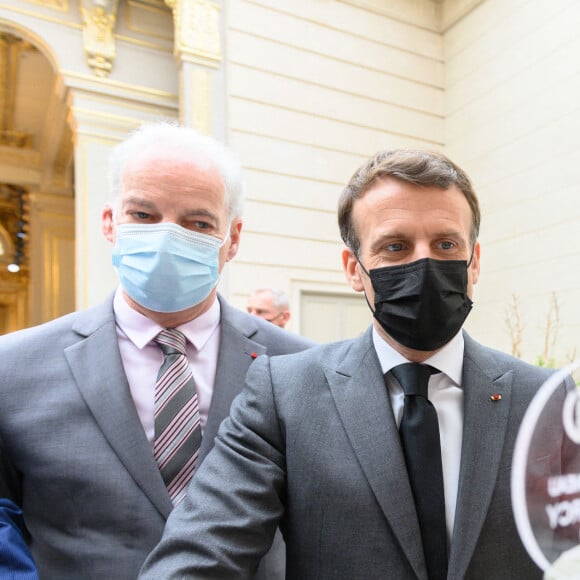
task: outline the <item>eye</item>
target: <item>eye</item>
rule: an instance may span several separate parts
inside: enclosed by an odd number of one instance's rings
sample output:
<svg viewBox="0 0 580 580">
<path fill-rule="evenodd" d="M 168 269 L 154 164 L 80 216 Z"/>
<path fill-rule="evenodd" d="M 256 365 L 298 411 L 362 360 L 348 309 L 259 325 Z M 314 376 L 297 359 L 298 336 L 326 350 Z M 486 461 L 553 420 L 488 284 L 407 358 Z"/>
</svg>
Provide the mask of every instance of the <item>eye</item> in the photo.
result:
<svg viewBox="0 0 580 580">
<path fill-rule="evenodd" d="M 125 212 L 130 221 L 137 223 L 151 223 L 155 221 L 154 215 L 148 212 L 140 210 L 132 210 L 130 209 Z"/>
<path fill-rule="evenodd" d="M 197 218 L 191 217 L 187 218 L 180 222 L 180 225 L 185 228 L 192 231 L 201 232 L 207 234 L 214 235 L 217 228 L 217 224 L 211 219 Z"/>
<path fill-rule="evenodd" d="M 403 244 L 401 243 L 391 243 L 386 246 L 386 250 L 389 252 L 399 252 L 404 250 L 405 248 Z"/>
<path fill-rule="evenodd" d="M 440 243 L 440 248 L 444 250 L 448 250 L 453 249 L 455 248 L 455 244 L 453 242 L 449 241 L 444 241 Z"/>
</svg>

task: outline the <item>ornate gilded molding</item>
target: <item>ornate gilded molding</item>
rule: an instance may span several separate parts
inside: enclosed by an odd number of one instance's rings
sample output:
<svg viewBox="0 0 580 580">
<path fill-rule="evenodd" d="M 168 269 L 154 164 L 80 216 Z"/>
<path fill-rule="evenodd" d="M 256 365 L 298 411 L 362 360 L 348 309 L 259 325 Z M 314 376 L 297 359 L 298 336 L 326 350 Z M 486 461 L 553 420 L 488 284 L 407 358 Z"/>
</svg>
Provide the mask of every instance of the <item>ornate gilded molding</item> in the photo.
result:
<svg viewBox="0 0 580 580">
<path fill-rule="evenodd" d="M 21 149 L 32 149 L 32 134 L 26 131 L 19 130 L 15 126 L 15 112 L 17 97 L 17 82 L 19 71 L 19 63 L 22 53 L 29 52 L 36 52 L 35 48 L 28 42 L 11 34 L 0 32 L 0 145 Z"/>
<path fill-rule="evenodd" d="M 68 11 L 69 6 L 67 5 L 69 4 L 68 0 L 26 0 L 31 3 L 62 11 Z"/>
<path fill-rule="evenodd" d="M 175 40 L 174 51 L 176 56 L 182 59 L 217 68 L 222 58 L 220 28 L 220 6 L 215 2 L 208 0 L 165 0 L 166 5 L 172 9 L 174 18 Z"/>
<path fill-rule="evenodd" d="M 83 29 L 84 47 L 88 57 L 87 62 L 97 77 L 107 77 L 111 71 L 116 54 L 115 45 L 114 28 L 116 21 L 118 6 L 118 0 L 83 0 L 81 11 L 83 22 Z"/>
<path fill-rule="evenodd" d="M 21 187 L 4 184 L 0 184 L 0 223 L 4 239 L 2 256 L 0 254 L 0 264 L 12 274 L 22 273 L 27 275 L 29 260 L 28 236 L 29 230 L 29 214 L 28 191 Z"/>
</svg>

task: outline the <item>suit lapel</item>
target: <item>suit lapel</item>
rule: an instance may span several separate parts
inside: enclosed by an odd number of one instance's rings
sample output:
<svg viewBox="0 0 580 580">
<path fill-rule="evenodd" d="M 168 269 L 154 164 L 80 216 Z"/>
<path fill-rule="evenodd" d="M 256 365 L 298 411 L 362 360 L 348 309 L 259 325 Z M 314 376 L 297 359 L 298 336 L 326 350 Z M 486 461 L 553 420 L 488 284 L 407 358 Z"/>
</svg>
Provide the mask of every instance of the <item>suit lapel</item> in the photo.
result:
<svg viewBox="0 0 580 580">
<path fill-rule="evenodd" d="M 239 394 L 244 385 L 245 377 L 250 365 L 255 358 L 267 352 L 267 347 L 249 338 L 257 333 L 257 327 L 251 318 L 243 317 L 237 317 L 237 312 L 220 299 L 221 313 L 221 334 L 215 381 L 211 404 L 203 436 L 198 466 L 213 447 L 215 437 L 224 418 L 228 416 L 233 399 Z"/>
<path fill-rule="evenodd" d="M 172 504 L 154 459 L 151 447 L 146 437 L 131 396 L 118 348 L 114 319 L 111 315 L 109 320 L 103 325 L 101 317 L 99 327 L 93 328 L 91 323 L 83 327 L 83 317 L 75 330 L 84 329 L 80 332 L 87 337 L 65 350 L 65 355 L 82 396 L 108 442 L 137 484 L 164 517 L 168 516 L 172 508 Z"/>
<path fill-rule="evenodd" d="M 419 527 L 397 428 L 389 398 L 369 330 L 362 338 L 355 342 L 344 360 L 336 367 L 325 371 L 333 398 L 345 430 L 362 469 L 401 547 L 418 578 L 426 578 L 425 573 L 418 568 L 418 563 L 423 561 L 423 555 Z"/>
<path fill-rule="evenodd" d="M 489 508 L 498 472 L 510 410 L 512 378 L 512 371 L 504 372 L 498 368 L 492 358 L 486 355 L 485 351 L 465 334 L 465 348 L 463 373 L 464 409 L 463 438 L 457 504 L 449 566 L 449 577 L 463 578 L 475 549 Z M 493 402 L 491 398 L 495 394 L 501 394 L 501 401 Z"/>
</svg>

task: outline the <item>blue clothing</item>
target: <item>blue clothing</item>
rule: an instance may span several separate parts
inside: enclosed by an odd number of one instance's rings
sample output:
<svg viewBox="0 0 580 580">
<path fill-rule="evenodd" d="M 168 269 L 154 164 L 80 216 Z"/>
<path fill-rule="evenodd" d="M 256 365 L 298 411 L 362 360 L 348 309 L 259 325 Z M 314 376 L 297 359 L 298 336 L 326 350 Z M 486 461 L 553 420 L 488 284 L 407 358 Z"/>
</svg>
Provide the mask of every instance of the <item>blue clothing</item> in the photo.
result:
<svg viewBox="0 0 580 580">
<path fill-rule="evenodd" d="M 6 499 L 0 499 L 0 579 L 5 580 L 38 580 L 39 576 L 33 559 L 24 539 L 22 531 L 24 524 L 21 510 L 12 502 Z"/>
</svg>

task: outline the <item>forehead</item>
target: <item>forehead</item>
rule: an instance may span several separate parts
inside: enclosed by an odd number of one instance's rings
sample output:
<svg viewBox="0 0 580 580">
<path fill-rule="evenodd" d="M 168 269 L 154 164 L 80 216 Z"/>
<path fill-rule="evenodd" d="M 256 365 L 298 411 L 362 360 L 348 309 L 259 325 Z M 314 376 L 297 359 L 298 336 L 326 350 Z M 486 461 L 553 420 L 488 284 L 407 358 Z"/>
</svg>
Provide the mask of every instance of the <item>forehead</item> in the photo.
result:
<svg viewBox="0 0 580 580">
<path fill-rule="evenodd" d="M 398 229 L 406 231 L 429 227 L 433 229 L 441 228 L 450 230 L 455 229 L 463 231 L 468 235 L 471 229 L 472 219 L 470 206 L 463 192 L 454 185 L 446 189 L 433 186 L 420 186 L 394 178 L 388 177 L 376 181 L 363 195 L 354 202 L 352 214 L 354 227 L 361 240 L 370 235 L 377 229 Z"/>
<path fill-rule="evenodd" d="M 250 296 L 249 301 L 254 304 L 265 307 L 272 305 L 272 295 L 267 292 L 257 292 Z"/>
<path fill-rule="evenodd" d="M 127 161 L 123 175 L 124 190 L 138 183 L 144 188 L 157 187 L 181 188 L 186 191 L 190 189 L 210 188 L 224 194 L 225 190 L 223 179 L 214 162 L 201 153 L 190 152 L 173 147 L 163 148 L 160 144 L 145 149 Z"/>
<path fill-rule="evenodd" d="M 190 162 L 200 166 L 211 166 L 215 165 L 210 158 L 204 151 L 161 141 L 153 143 L 133 152 L 126 161 L 126 168 L 135 167 L 146 165 L 160 161 Z"/>
</svg>

